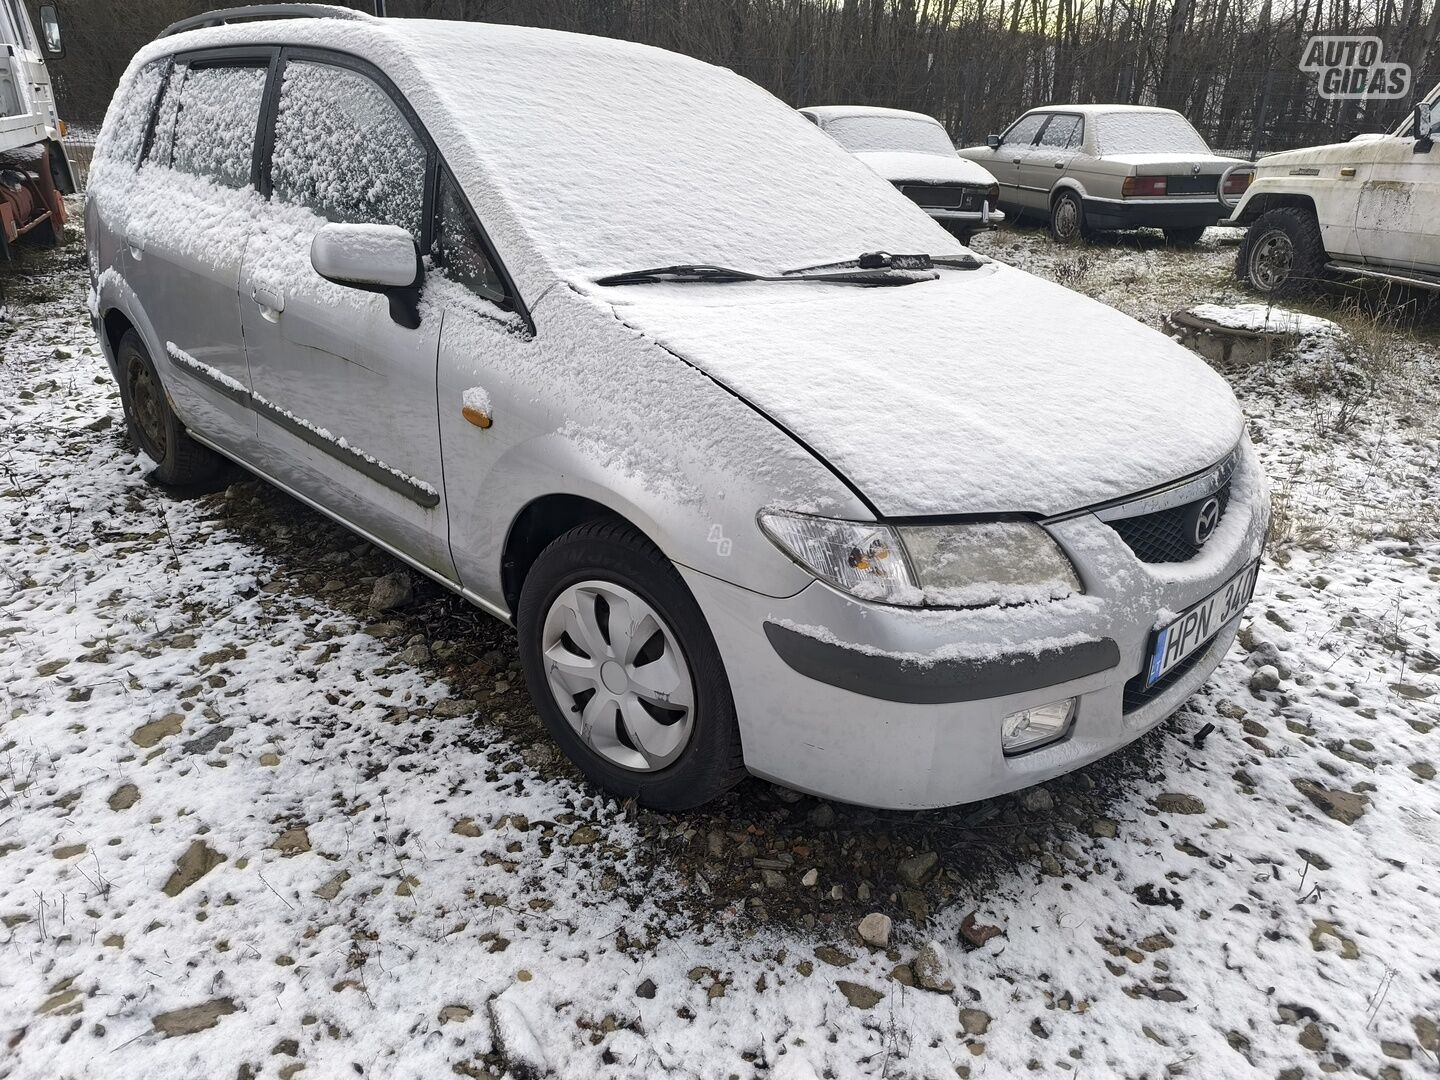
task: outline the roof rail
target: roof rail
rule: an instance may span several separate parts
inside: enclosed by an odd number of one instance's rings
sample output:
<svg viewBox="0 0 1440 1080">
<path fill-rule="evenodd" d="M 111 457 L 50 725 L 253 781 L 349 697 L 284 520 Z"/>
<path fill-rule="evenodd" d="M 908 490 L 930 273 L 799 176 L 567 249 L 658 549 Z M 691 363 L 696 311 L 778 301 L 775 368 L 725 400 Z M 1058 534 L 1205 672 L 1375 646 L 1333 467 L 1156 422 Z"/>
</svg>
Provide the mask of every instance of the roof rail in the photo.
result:
<svg viewBox="0 0 1440 1080">
<path fill-rule="evenodd" d="M 165 28 L 157 37 L 162 38 L 191 30 L 245 21 L 296 18 L 331 18 L 349 20 L 368 20 L 373 17 L 357 10 L 327 4 L 309 3 L 282 3 L 218 9 L 178 21 Z"/>
</svg>

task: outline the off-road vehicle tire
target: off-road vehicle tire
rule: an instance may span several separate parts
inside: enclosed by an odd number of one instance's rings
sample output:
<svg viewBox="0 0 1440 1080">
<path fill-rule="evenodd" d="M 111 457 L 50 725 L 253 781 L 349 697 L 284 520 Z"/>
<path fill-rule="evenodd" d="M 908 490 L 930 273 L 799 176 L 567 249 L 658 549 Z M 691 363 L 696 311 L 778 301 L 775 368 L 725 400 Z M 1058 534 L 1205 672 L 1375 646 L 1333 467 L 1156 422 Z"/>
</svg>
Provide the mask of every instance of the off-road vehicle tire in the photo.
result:
<svg viewBox="0 0 1440 1080">
<path fill-rule="evenodd" d="M 1265 212 L 1250 225 L 1237 254 L 1236 275 L 1258 292 L 1269 295 L 1297 295 L 1317 289 L 1332 278 L 1326 267 L 1328 260 L 1318 222 L 1313 212 L 1306 208 L 1287 206 Z"/>
</svg>

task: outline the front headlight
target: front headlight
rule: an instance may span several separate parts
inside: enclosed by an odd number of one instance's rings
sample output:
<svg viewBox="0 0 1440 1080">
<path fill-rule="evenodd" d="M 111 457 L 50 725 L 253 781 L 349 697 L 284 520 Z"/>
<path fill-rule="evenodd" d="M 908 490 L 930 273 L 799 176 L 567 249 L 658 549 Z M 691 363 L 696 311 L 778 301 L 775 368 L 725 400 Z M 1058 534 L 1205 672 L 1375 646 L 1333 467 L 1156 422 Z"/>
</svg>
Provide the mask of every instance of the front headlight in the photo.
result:
<svg viewBox="0 0 1440 1080">
<path fill-rule="evenodd" d="M 950 525 L 902 526 L 898 530 L 927 603 L 938 606 L 967 607 L 1021 604 L 1061 599 L 1084 591 L 1071 563 L 1045 529 L 1027 522 L 981 522 Z"/>
<path fill-rule="evenodd" d="M 762 511 L 757 517 L 762 530 L 783 551 L 817 577 L 862 599 L 909 606 L 976 607 L 1030 603 L 1059 599 L 1084 591 L 1072 564 L 1045 530 L 1027 522 L 992 522 L 892 527 L 873 523 L 852 522 L 782 511 Z"/>
</svg>

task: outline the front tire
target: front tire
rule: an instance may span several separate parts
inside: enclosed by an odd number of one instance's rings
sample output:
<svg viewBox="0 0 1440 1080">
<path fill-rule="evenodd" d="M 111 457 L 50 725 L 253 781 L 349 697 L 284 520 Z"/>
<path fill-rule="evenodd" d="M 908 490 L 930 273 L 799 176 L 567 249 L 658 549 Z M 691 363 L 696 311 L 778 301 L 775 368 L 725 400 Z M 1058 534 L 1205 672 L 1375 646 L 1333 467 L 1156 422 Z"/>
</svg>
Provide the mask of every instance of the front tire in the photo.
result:
<svg viewBox="0 0 1440 1080">
<path fill-rule="evenodd" d="M 1049 230 L 1055 241 L 1062 244 L 1071 245 L 1090 239 L 1093 234 L 1086 223 L 1083 204 L 1078 194 L 1067 190 L 1058 195 L 1051 204 L 1051 209 Z"/>
<path fill-rule="evenodd" d="M 1327 258 L 1318 222 L 1313 213 L 1298 207 L 1283 207 L 1263 213 L 1249 228 L 1237 254 L 1237 275 L 1258 292 L 1275 295 L 1294 295 L 1313 289 L 1324 283 L 1330 276 L 1326 268 Z"/>
<path fill-rule="evenodd" d="M 169 486 L 190 486 L 211 480 L 222 468 L 222 460 L 212 451 L 191 439 L 171 407 L 157 371 L 139 335 L 133 330 L 127 330 L 117 348 L 117 363 L 120 379 L 121 400 L 131 439 L 157 464 L 153 474 L 158 481 Z"/>
<path fill-rule="evenodd" d="M 636 529 L 613 518 L 578 525 L 548 546 L 534 563 L 523 584 L 517 615 L 519 650 L 531 695 L 550 734 L 590 782 L 614 794 L 660 810 L 687 810 L 719 796 L 745 776 L 734 704 L 723 665 L 704 615 L 672 563 Z"/>
</svg>

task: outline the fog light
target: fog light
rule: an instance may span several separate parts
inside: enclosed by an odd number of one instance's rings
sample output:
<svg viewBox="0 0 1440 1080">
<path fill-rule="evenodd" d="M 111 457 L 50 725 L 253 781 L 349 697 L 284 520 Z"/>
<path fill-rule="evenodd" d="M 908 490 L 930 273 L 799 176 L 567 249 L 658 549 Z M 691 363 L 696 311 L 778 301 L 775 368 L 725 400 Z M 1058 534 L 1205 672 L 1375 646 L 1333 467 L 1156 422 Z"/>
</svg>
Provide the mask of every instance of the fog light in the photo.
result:
<svg viewBox="0 0 1440 1080">
<path fill-rule="evenodd" d="M 1005 754 L 1014 754 L 1032 749 L 1061 737 L 1067 731 L 1076 699 L 1068 698 L 1063 700 L 1007 715 L 1002 719 L 1002 748 Z"/>
</svg>

